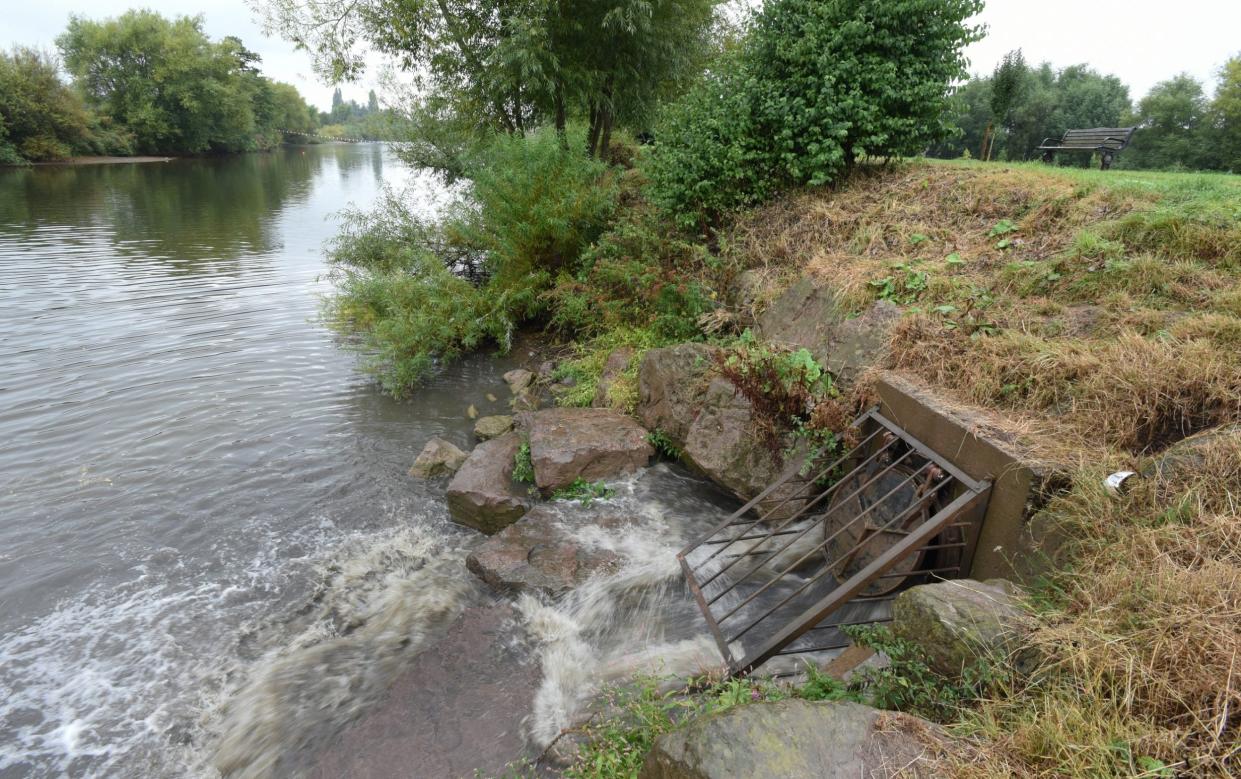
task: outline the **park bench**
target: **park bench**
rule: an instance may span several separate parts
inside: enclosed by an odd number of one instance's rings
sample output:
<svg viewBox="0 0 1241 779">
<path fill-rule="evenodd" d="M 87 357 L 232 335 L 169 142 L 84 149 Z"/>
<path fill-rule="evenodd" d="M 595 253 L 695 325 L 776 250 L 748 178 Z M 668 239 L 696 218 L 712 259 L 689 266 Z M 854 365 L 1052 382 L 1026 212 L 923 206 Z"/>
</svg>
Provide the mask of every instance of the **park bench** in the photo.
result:
<svg viewBox="0 0 1241 779">
<path fill-rule="evenodd" d="M 1042 161 L 1049 163 L 1053 162 L 1057 151 L 1073 151 L 1098 152 L 1101 157 L 1101 170 L 1109 170 L 1115 154 L 1127 147 L 1136 127 L 1127 128 L 1109 128 L 1069 129 L 1058 141 L 1054 138 L 1046 138 L 1037 149 L 1043 152 Z"/>
</svg>

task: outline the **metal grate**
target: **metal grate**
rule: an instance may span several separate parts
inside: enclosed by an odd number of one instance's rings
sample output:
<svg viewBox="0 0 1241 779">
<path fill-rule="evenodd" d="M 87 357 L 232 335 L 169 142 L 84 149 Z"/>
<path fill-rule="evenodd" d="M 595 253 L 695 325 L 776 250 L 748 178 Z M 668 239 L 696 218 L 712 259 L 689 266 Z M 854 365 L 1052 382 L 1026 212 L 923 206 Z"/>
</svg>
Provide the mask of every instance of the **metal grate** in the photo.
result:
<svg viewBox="0 0 1241 779">
<path fill-rule="evenodd" d="M 786 472 L 778 481 L 677 555 L 690 587 L 734 676 L 746 674 L 777 655 L 792 655 L 837 649 L 850 643 L 841 627 L 889 620 L 891 600 L 906 587 L 937 578 L 954 578 L 968 571 L 991 483 L 975 481 L 873 409 L 854 421 L 858 444 L 811 477 L 801 476 L 813 462 Z M 761 505 L 763 510 L 755 519 L 746 516 Z"/>
</svg>

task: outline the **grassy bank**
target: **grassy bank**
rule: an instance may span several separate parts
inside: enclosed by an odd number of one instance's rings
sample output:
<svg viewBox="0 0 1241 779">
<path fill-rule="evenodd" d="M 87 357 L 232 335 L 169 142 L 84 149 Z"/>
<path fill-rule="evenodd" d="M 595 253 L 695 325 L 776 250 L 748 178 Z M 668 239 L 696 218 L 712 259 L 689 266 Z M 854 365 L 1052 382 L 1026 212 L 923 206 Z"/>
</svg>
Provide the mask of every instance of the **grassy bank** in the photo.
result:
<svg viewBox="0 0 1241 779">
<path fill-rule="evenodd" d="M 932 715 L 960 739 L 940 757 L 944 775 L 994 776 L 1230 774 L 1237 769 L 1241 703 L 1241 438 L 1220 439 L 1203 447 L 1193 467 L 1150 476 L 1121 497 L 1106 493 L 1101 480 L 1115 469 L 1148 470 L 1163 449 L 1205 428 L 1241 421 L 1241 178 L 1223 175 L 1086 171 L 1034 165 L 916 162 L 861 169 L 836 189 L 796 193 L 739 216 L 680 278 L 720 304 L 696 320 L 700 337 L 724 340 L 790 283 L 807 274 L 838 290 L 844 305 L 857 313 L 883 298 L 904 310 L 885 367 L 913 375 L 964 402 L 987 408 L 1006 432 L 1067 473 L 1072 484 L 1039 517 L 1064 540 L 1051 571 L 1029 589 L 1038 624 L 1031 638 L 1046 662 L 1030 675 L 999 673 L 966 691 L 919 676 L 934 707 L 891 698 L 888 704 Z M 580 342 L 580 358 L 569 365 L 587 387 L 613 346 L 657 344 L 649 328 L 606 330 Z M 653 735 L 611 725 L 593 730 L 597 750 L 609 755 Z M 727 283 L 748 268 L 763 283 L 740 302 Z M 585 770 L 581 776 L 631 775 Z"/>
<path fill-rule="evenodd" d="M 1227 774 L 1237 769 L 1241 700 L 1237 661 L 1241 642 L 1241 447 L 1236 436 L 1204 447 L 1200 465 L 1144 481 L 1119 499 L 1104 492 L 1101 479 L 1115 469 L 1145 470 L 1162 448 L 1207 427 L 1241 421 L 1241 178 L 1223 175 L 1085 171 L 1032 165 L 922 163 L 862 173 L 836 191 L 789 197 L 742 217 L 730 236 L 730 250 L 767 269 L 774 286 L 804 271 L 837 288 L 855 311 L 882 297 L 905 307 L 888 366 L 916 376 L 968 402 L 993 410 L 1013 435 L 1072 474 L 1073 486 L 1044 512 L 1067 541 L 1052 572 L 1032 591 L 1040 622 L 1032 639 L 1049 659 L 1037 673 L 996 688 L 954 716 L 953 731 L 968 738 L 973 750 L 947 759 L 954 773 L 973 776 L 1050 775 Z"/>
</svg>

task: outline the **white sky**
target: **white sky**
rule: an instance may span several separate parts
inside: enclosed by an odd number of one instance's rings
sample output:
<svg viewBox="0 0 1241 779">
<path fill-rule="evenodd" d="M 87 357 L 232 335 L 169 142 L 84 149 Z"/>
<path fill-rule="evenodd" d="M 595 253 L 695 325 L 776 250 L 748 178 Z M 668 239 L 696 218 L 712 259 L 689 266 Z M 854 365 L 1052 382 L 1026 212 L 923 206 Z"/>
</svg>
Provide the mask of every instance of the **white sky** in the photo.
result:
<svg viewBox="0 0 1241 779">
<path fill-rule="evenodd" d="M 1105 74 L 1115 74 L 1130 86 L 1131 97 L 1138 99 L 1155 83 L 1184 70 L 1204 82 L 1211 92 L 1218 68 L 1231 56 L 1241 53 L 1241 0 L 1182 0 L 1172 3 L 1143 0 L 991 0 L 978 19 L 989 26 L 988 37 L 967 50 L 973 72 L 989 73 L 1005 52 L 1019 47 L 1032 64 L 1047 60 L 1059 67 L 1086 62 Z M 269 77 L 295 85 L 309 101 L 324 109 L 330 107 L 332 87 L 322 84 L 311 71 L 309 57 L 279 38 L 266 38 L 245 0 L 152 0 L 144 4 L 168 16 L 204 14 L 206 31 L 213 39 L 234 34 L 263 58 L 263 72 Z M 62 31 L 71 12 L 97 18 L 119 15 L 129 8 L 143 5 L 142 0 L 0 0 L 0 46 L 19 44 L 53 48 L 54 38 Z M 361 84 L 342 85 L 345 96 L 363 103 L 378 74 L 370 72 Z"/>
</svg>

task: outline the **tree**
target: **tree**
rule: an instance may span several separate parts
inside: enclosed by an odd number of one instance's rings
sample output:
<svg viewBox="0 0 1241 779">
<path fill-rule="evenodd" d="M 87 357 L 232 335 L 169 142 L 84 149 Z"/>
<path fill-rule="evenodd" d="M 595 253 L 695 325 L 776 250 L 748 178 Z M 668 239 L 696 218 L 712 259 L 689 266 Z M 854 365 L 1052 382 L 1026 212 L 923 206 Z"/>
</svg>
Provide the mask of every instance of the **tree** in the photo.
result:
<svg viewBox="0 0 1241 779">
<path fill-rule="evenodd" d="M 1029 70 L 1026 64 L 1021 50 L 1017 49 L 1006 54 L 993 73 L 989 103 L 991 111 L 991 120 L 990 131 L 984 138 L 984 147 L 980 151 L 980 158 L 990 160 L 992 156 L 995 129 L 997 125 L 1008 129 L 1013 108 L 1022 99 L 1029 80 Z"/>
<path fill-rule="evenodd" d="M 1034 68 L 1026 67 L 1019 94 L 1013 101 L 990 143 L 991 157 L 1013 161 L 1028 159 L 1044 138 L 1061 136 L 1066 129 L 1121 125 L 1131 110 L 1127 87 L 1114 75 L 1105 76 L 1084 65 L 1074 65 L 1058 71 L 1045 62 Z M 965 150 L 981 150 L 987 127 L 995 121 L 992 97 L 995 80 L 994 74 L 988 77 L 975 77 L 956 89 L 951 105 L 949 122 L 958 129 L 953 138 L 929 148 L 929 154 L 942 157 L 960 157 Z M 1058 159 L 1063 164 L 1089 164 L 1089 157 L 1066 155 Z"/>
<path fill-rule="evenodd" d="M 718 0 L 429 0 L 394 3 L 387 0 L 325 0 L 310 4 L 292 0 L 266 0 L 267 26 L 313 53 L 319 73 L 332 80 L 355 79 L 362 73 L 367 47 L 395 57 L 401 66 L 414 74 L 426 97 L 425 114 L 477 129 L 519 133 L 545 120 L 554 124 L 562 137 L 570 115 L 589 120 L 588 150 L 602 157 L 616 120 L 637 122 L 650 116 L 655 100 L 692 72 L 700 59 Z"/>
<path fill-rule="evenodd" d="M 1210 109 L 1213 139 L 1212 147 L 1216 152 L 1217 168 L 1241 174 L 1241 55 L 1229 60 L 1221 69 L 1219 75 L 1220 79 Z"/>
<path fill-rule="evenodd" d="M 260 58 L 234 36 L 214 43 L 202 32 L 202 17 L 181 17 L 171 20 L 151 11 L 133 11 L 101 22 L 73 16 L 57 43 L 63 53 L 66 67 L 88 100 L 102 117 L 133 132 L 139 151 L 169 153 L 247 150 L 269 146 L 280 141 L 274 129 L 279 112 L 271 82 L 259 73 Z"/>
<path fill-rule="evenodd" d="M 736 59 L 727 62 L 671 111 L 658 131 L 652 170 L 655 197 L 685 224 L 715 221 L 725 211 L 754 201 L 753 185 L 760 182 L 764 191 L 787 185 L 820 185 L 833 181 L 864 157 L 889 158 L 918 153 L 947 135 L 946 110 L 952 83 L 965 76 L 962 48 L 981 34 L 964 22 L 982 7 L 976 0 L 771 0 L 763 6 Z"/>
<path fill-rule="evenodd" d="M 33 161 L 60 159 L 86 147 L 90 139 L 90 116 L 81 98 L 59 78 L 57 62 L 50 54 L 29 48 L 15 48 L 9 53 L 0 52 L 0 129 L 0 145 L 10 145 L 10 152 L 0 151 L 0 156 L 14 163 L 23 159 Z"/>
<path fill-rule="evenodd" d="M 1171 79 L 1157 83 L 1139 103 L 1134 117 L 1139 129 L 1128 152 L 1122 158 L 1127 166 L 1159 169 L 1204 167 L 1209 161 L 1208 132 L 1209 128 L 1208 105 L 1201 82 L 1187 74 L 1179 74 Z"/>
<path fill-rule="evenodd" d="M 368 93 L 368 98 L 367 109 L 368 113 L 376 113 L 380 110 L 378 98 L 374 90 L 372 88 Z"/>
</svg>

